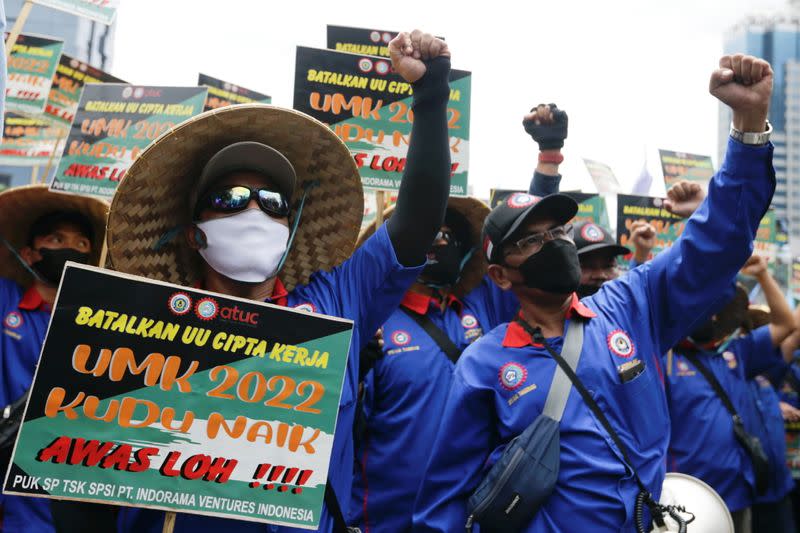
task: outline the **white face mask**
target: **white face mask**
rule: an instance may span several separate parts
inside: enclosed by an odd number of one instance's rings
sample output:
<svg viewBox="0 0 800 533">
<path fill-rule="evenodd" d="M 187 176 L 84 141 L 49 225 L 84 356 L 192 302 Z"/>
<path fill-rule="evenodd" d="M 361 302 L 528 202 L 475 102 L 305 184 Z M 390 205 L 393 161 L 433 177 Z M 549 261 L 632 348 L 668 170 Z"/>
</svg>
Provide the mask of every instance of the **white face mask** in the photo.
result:
<svg viewBox="0 0 800 533">
<path fill-rule="evenodd" d="M 261 282 L 274 276 L 286 250 L 289 236 L 289 228 L 273 219 L 260 209 L 247 209 L 233 215 L 196 223 L 206 236 L 207 246 L 198 251 L 212 269 L 229 278 L 237 281 L 253 283 Z"/>
</svg>

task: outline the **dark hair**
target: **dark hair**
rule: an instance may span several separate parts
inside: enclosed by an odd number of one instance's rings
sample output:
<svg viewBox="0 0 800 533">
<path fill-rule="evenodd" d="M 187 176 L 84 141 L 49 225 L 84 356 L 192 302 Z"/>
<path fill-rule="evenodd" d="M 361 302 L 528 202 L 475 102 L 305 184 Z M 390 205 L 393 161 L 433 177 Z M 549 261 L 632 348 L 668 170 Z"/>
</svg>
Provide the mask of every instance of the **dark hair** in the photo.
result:
<svg viewBox="0 0 800 533">
<path fill-rule="evenodd" d="M 48 235 L 55 231 L 58 226 L 65 223 L 74 224 L 91 242 L 94 238 L 94 228 L 89 218 L 79 212 L 65 211 L 55 211 L 44 215 L 35 220 L 31 226 L 28 235 L 28 246 L 33 246 L 34 242 L 36 238 Z"/>
</svg>

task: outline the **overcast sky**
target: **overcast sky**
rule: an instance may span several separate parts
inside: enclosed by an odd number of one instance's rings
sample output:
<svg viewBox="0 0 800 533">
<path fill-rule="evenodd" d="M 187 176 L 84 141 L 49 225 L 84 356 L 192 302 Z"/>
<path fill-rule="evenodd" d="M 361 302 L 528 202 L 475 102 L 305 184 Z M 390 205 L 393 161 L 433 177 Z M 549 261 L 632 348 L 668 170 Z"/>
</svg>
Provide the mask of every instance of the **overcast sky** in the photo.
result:
<svg viewBox="0 0 800 533">
<path fill-rule="evenodd" d="M 539 102 L 554 102 L 569 113 L 570 129 L 565 150 L 563 189 L 595 190 L 580 160 L 585 157 L 609 164 L 627 189 L 639 174 L 647 152 L 648 166 L 656 181 L 662 178 L 656 149 L 665 148 L 716 156 L 718 106 L 707 90 L 709 76 L 721 55 L 723 32 L 746 15 L 788 11 L 788 0 L 622 0 L 616 1 L 572 0 L 524 2 L 438 2 L 434 0 L 394 2 L 367 1 L 159 0 L 123 0 L 119 9 L 113 74 L 134 83 L 156 85 L 195 85 L 199 71 L 273 96 L 274 105 L 292 106 L 295 45 L 326 47 L 326 24 L 402 31 L 419 28 L 448 38 L 455 68 L 473 71 L 470 171 L 469 179 L 477 195 L 487 197 L 489 187 L 526 187 L 535 162 L 536 146 L 520 126 L 523 113 Z M 652 190 L 655 195 L 664 192 L 659 183 Z"/>
</svg>

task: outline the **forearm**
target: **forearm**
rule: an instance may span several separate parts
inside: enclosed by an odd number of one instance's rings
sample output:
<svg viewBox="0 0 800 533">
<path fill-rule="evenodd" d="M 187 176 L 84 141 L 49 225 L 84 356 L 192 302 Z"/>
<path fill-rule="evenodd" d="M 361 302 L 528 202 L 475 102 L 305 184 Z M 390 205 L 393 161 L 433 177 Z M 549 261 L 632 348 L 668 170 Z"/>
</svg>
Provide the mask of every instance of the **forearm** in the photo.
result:
<svg viewBox="0 0 800 533">
<path fill-rule="evenodd" d="M 769 327 L 774 347 L 779 345 L 795 330 L 795 320 L 787 302 L 774 278 L 766 270 L 757 278 L 764 294 L 766 302 L 770 310 L 771 321 Z"/>
<path fill-rule="evenodd" d="M 558 165 L 549 163 L 545 163 L 539 162 L 534 172 L 533 177 L 529 186 L 528 193 L 538 197 L 542 197 L 559 192 L 560 182 L 562 177 L 558 172 Z"/>
<path fill-rule="evenodd" d="M 426 73 L 414 86 L 413 106 L 414 120 L 404 173 L 394 213 L 387 223 L 387 230 L 399 262 L 407 267 L 422 263 L 435 235 L 443 222 L 450 184 L 451 165 L 447 124 L 447 104 L 449 97 L 448 77 L 450 66 L 449 58 L 439 57 L 428 63 Z"/>
</svg>

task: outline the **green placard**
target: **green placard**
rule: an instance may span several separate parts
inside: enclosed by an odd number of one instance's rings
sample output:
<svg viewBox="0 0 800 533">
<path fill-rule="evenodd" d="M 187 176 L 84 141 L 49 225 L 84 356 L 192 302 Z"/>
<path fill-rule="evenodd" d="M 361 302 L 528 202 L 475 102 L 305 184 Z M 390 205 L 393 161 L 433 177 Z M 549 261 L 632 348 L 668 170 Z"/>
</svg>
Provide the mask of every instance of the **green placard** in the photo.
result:
<svg viewBox="0 0 800 533">
<path fill-rule="evenodd" d="M 315 529 L 319 522 L 353 325 L 352 321 L 298 311 L 69 263 L 65 272 L 4 486 L 5 493 L 108 503 L 211 515 Z"/>
<path fill-rule="evenodd" d="M 781 247 L 788 243 L 788 235 L 784 232 L 780 230 L 775 213 L 774 209 L 769 209 L 760 222 L 754 243 L 754 252 L 766 258 L 768 262 L 770 269 L 774 272 L 778 262 L 778 254 Z"/>
<path fill-rule="evenodd" d="M 112 197 L 119 182 L 140 153 L 153 141 L 183 121 L 201 112 L 206 98 L 207 87 L 145 87 L 120 84 L 87 84 L 84 88 L 76 115 L 53 181 L 50 186 L 51 190 L 108 198 Z"/>
<path fill-rule="evenodd" d="M 308 114 L 329 125 L 348 146 L 356 161 L 365 189 L 398 190 L 402 177 L 413 119 L 411 85 L 392 72 L 389 59 L 311 48 L 297 47 L 294 94 L 294 108 Z M 448 112 L 452 169 L 450 195 L 467 196 L 471 80 L 471 72 L 451 70 Z"/>
<path fill-rule="evenodd" d="M 230 105 L 248 103 L 261 103 L 270 104 L 272 99 L 269 95 L 259 93 L 219 79 L 200 73 L 198 81 L 198 85 L 208 87 L 208 95 L 205 104 L 204 111 L 225 107 Z"/>
<path fill-rule="evenodd" d="M 682 233 L 685 226 L 685 220 L 680 217 L 669 212 L 662 207 L 663 199 L 654 197 L 629 195 L 617 195 L 617 242 L 624 246 L 628 246 L 633 250 L 633 246 L 629 244 L 631 226 L 636 221 L 642 219 L 653 225 L 656 231 L 656 243 L 652 250 L 654 255 L 671 246 Z"/>
<path fill-rule="evenodd" d="M 6 111 L 26 114 L 39 114 L 44 111 L 58 63 L 62 52 L 63 41 L 45 37 L 20 34 L 13 48 L 8 63 L 8 75 L 6 87 Z"/>
<path fill-rule="evenodd" d="M 0 165 L 19 166 L 36 166 L 47 165 L 49 161 L 63 150 L 67 129 L 55 127 L 51 122 L 36 118 L 26 117 L 9 112 L 5 114 L 3 134 L 0 144 Z"/>
<path fill-rule="evenodd" d="M 108 25 L 110 25 L 114 20 L 119 2 L 119 0 L 33 0 L 33 2 L 38 4 L 86 18 Z"/>
<path fill-rule="evenodd" d="M 83 86 L 88 83 L 125 83 L 124 81 L 75 58 L 62 54 L 55 73 L 44 112 L 44 118 L 59 126 L 67 128 L 71 126 L 78 108 Z"/>
<path fill-rule="evenodd" d="M 714 173 L 713 163 L 710 156 L 693 154 L 660 149 L 659 151 L 663 174 L 666 188 L 668 189 L 676 183 L 682 180 L 686 180 L 698 183 L 706 188 Z"/>
</svg>

